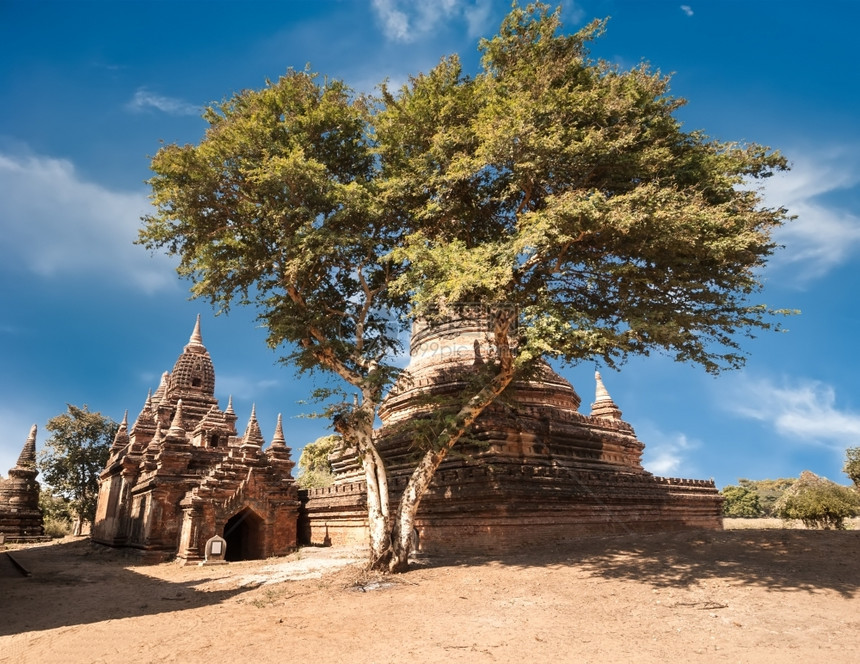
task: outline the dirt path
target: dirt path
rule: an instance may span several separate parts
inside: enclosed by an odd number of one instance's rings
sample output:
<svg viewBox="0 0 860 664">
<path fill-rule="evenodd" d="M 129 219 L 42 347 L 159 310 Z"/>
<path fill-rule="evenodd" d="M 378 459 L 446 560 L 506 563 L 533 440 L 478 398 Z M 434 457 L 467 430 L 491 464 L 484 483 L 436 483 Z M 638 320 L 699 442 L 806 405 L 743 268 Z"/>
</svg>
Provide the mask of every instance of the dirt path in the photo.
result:
<svg viewBox="0 0 860 664">
<path fill-rule="evenodd" d="M 318 663 L 455 662 L 798 662 L 860 662 L 860 531 L 740 530 L 733 531 L 583 539 L 559 549 L 495 559 L 422 559 L 410 573 L 394 578 L 374 578 L 362 573 L 359 550 L 305 549 L 287 558 L 208 567 L 140 566 L 120 553 L 81 540 L 17 550 L 14 555 L 32 572 L 31 578 L 0 576 L 0 662 L 30 663 L 125 662 L 275 662 L 302 661 Z"/>
</svg>

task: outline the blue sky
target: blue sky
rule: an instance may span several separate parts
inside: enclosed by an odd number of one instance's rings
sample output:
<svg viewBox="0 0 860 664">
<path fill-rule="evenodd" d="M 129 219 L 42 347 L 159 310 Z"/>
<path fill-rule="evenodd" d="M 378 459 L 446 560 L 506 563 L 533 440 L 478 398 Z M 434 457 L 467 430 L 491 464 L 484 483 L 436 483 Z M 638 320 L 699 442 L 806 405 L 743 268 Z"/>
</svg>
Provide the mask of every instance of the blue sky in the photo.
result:
<svg viewBox="0 0 860 664">
<path fill-rule="evenodd" d="M 133 420 L 164 370 L 171 370 L 201 313 L 203 338 L 216 368 L 216 394 L 224 407 L 230 394 L 243 427 L 254 402 L 265 438 L 270 439 L 280 411 L 295 460 L 304 444 L 328 432 L 324 421 L 300 417 L 313 409 L 299 403 L 312 389 L 267 348 L 253 311 L 238 309 L 216 318 L 206 302 L 188 300 L 188 284 L 176 278 L 171 261 L 132 244 L 141 216 L 147 212 L 148 158 L 164 143 L 198 142 L 204 130 L 200 107 L 309 63 L 315 71 L 343 79 L 355 89 L 371 91 L 384 78 L 396 84 L 435 65 L 444 54 L 459 53 L 468 71 L 477 71 L 477 38 L 494 34 L 510 5 L 507 0 L 407 0 L 64 2 L 0 0 L 0 465 L 0 474 L 12 467 L 33 423 L 39 424 L 38 446 L 46 439 L 45 423 L 72 402 L 120 420 L 127 408 Z M 803 311 L 786 322 L 787 333 L 763 335 L 743 344 L 750 357 L 745 369 L 715 377 L 660 356 L 632 360 L 620 373 L 603 370 L 605 384 L 646 447 L 645 466 L 657 475 L 715 479 L 719 486 L 750 479 L 797 476 L 804 468 L 847 484 L 841 469 L 846 446 L 860 445 L 860 381 L 854 335 L 860 321 L 860 91 L 854 42 L 860 4 L 852 2 L 660 1 L 585 0 L 563 3 L 565 27 L 571 32 L 596 17 L 611 17 L 606 35 L 592 46 L 593 55 L 630 67 L 644 60 L 673 77 L 672 92 L 690 102 L 678 114 L 687 130 L 700 129 L 720 140 L 753 141 L 781 149 L 792 163 L 792 171 L 767 183 L 767 204 L 787 206 L 799 218 L 779 234 L 785 247 L 767 268 L 761 302 Z M 588 407 L 594 396 L 593 364 L 564 369 Z"/>
</svg>

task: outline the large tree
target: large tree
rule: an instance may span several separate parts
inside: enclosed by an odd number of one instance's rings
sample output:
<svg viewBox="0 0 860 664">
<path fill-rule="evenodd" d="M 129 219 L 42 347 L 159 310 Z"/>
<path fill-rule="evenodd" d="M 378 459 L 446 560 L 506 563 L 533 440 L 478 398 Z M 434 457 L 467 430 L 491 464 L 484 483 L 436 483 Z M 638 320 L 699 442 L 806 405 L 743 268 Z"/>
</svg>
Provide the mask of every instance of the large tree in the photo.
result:
<svg viewBox="0 0 860 664">
<path fill-rule="evenodd" d="M 551 357 L 570 363 L 593 357 L 615 367 L 629 355 L 661 350 L 713 372 L 743 364 L 739 337 L 775 327 L 772 310 L 749 299 L 760 289 L 759 272 L 775 248 L 770 232 L 787 219 L 785 210 L 764 208 L 752 181 L 787 167 L 783 156 L 764 147 L 718 142 L 699 132 L 684 132 L 674 114 L 684 101 L 669 96 L 669 80 L 644 65 L 628 70 L 590 59 L 587 46 L 605 27 L 599 21 L 572 35 L 564 34 L 557 12 L 535 5 L 511 10 L 494 38 L 481 41 L 482 70 L 473 77 L 465 75 L 455 55 L 393 92 L 383 85 L 378 99 L 354 96 L 342 82 L 293 71 L 259 91 L 245 91 L 207 110 L 208 131 L 199 145 L 167 145 L 153 159 L 152 197 L 157 212 L 145 217 L 139 240 L 150 249 L 162 248 L 180 257 L 179 273 L 193 280 L 192 293 L 225 310 L 234 302 L 257 305 L 273 348 L 286 343 L 293 351 L 286 359 L 302 370 L 331 370 L 359 391 L 356 401 L 335 404 L 335 429 L 359 451 L 366 473 L 372 561 L 391 570 L 405 570 L 415 513 L 438 465 L 485 408 L 540 358 Z M 424 451 L 395 509 L 389 499 L 386 469 L 373 438 L 373 418 L 395 371 L 390 363 L 409 318 L 443 316 L 464 303 L 480 303 L 490 317 L 492 355 L 431 436 L 423 435 Z"/>
<path fill-rule="evenodd" d="M 45 427 L 51 434 L 40 453 L 38 464 L 43 480 L 51 487 L 52 493 L 65 499 L 76 518 L 74 534 L 80 534 L 82 522 L 86 521 L 91 523 L 94 519 L 98 495 L 98 478 L 108 459 L 112 442 L 119 425 L 111 419 L 96 412 L 89 412 L 87 405 L 78 407 L 68 403 L 67 412 L 50 419 Z"/>
</svg>

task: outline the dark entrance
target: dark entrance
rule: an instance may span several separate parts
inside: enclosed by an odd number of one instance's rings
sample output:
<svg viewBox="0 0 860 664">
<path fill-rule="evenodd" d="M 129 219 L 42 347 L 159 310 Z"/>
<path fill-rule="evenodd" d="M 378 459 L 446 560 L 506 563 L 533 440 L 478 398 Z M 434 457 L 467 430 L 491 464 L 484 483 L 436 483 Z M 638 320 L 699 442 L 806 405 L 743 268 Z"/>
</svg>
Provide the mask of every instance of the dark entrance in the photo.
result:
<svg viewBox="0 0 860 664">
<path fill-rule="evenodd" d="M 263 519 L 248 507 L 229 519 L 225 525 L 223 537 L 226 541 L 226 560 L 230 561 L 249 560 L 264 558 L 263 535 Z"/>
</svg>

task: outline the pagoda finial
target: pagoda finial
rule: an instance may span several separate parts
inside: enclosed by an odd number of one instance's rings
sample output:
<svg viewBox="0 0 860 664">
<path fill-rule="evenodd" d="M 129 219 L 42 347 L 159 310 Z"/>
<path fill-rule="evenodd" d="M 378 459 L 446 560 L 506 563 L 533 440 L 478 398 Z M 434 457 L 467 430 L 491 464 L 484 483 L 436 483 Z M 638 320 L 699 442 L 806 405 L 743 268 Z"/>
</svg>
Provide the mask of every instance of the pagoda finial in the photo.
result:
<svg viewBox="0 0 860 664">
<path fill-rule="evenodd" d="M 226 414 L 235 415 L 235 410 L 234 412 L 232 396 L 231 394 L 228 398 L 228 403 L 225 412 Z"/>
<path fill-rule="evenodd" d="M 255 403 L 252 407 L 252 411 L 243 439 L 242 446 L 250 445 L 260 449 L 265 442 L 264 440 L 256 416 Z"/>
<path fill-rule="evenodd" d="M 601 375 L 599 371 L 595 371 L 596 390 L 595 397 L 595 402 L 608 401 L 612 400 L 602 380 Z"/>
<path fill-rule="evenodd" d="M 159 420 L 156 424 L 155 431 L 147 447 L 147 455 L 153 455 L 157 453 L 164 438 L 161 422 Z"/>
<path fill-rule="evenodd" d="M 180 398 L 177 403 L 175 413 L 169 429 L 168 434 L 172 436 L 180 436 L 184 437 L 185 433 L 183 425 L 183 404 Z"/>
<path fill-rule="evenodd" d="M 596 390 L 595 391 L 595 401 L 592 405 L 591 416 L 603 418 L 620 420 L 622 415 L 621 411 L 614 402 L 603 382 L 599 371 L 595 371 Z"/>
<path fill-rule="evenodd" d="M 35 470 L 36 466 L 36 443 L 37 425 L 33 424 L 23 447 L 15 468 L 23 470 Z"/>
<path fill-rule="evenodd" d="M 203 346 L 202 336 L 200 329 L 200 313 L 197 316 L 195 325 L 193 331 L 189 340 L 189 346 Z"/>
<path fill-rule="evenodd" d="M 151 394 L 151 404 L 154 404 L 156 408 L 166 399 L 167 395 L 170 374 L 166 370 L 162 374 L 159 385 L 154 393 Z"/>
<path fill-rule="evenodd" d="M 128 424 L 128 410 L 126 410 L 122 421 L 120 424 L 111 447 L 111 451 L 114 452 L 121 450 L 129 443 Z"/>
<path fill-rule="evenodd" d="M 282 417 L 279 412 L 277 419 L 276 427 L 271 444 L 271 447 L 286 447 L 286 442 L 283 431 L 282 424 Z"/>
</svg>

